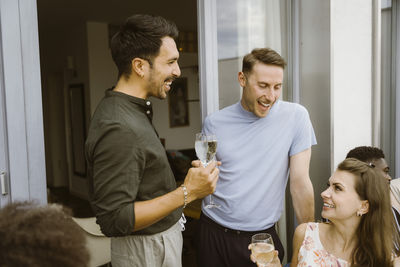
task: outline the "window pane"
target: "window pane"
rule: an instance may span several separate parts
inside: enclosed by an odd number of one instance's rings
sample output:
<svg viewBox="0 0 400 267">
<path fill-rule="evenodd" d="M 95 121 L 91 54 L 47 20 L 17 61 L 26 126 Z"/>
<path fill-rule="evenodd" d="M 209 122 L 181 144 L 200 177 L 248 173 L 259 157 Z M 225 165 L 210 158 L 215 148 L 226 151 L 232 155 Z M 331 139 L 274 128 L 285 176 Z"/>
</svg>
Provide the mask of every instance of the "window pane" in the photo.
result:
<svg viewBox="0 0 400 267">
<path fill-rule="evenodd" d="M 217 3 L 217 11 L 218 15 L 217 26 L 219 73 L 219 107 L 220 109 L 239 101 L 241 94 L 241 89 L 237 81 L 237 74 L 241 69 L 242 57 L 254 48 L 269 47 L 279 52 L 282 56 L 286 58 L 287 45 L 286 14 L 286 1 L 274 0 L 219 0 Z"/>
</svg>

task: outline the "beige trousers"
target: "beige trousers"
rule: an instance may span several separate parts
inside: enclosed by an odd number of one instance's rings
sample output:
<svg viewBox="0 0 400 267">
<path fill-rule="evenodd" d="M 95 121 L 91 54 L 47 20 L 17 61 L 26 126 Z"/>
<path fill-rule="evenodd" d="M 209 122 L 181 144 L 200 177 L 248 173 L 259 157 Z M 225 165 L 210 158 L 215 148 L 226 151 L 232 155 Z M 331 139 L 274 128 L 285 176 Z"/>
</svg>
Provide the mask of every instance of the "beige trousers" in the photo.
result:
<svg viewBox="0 0 400 267">
<path fill-rule="evenodd" d="M 182 252 L 183 240 L 181 230 L 182 232 L 182 227 L 178 221 L 176 224 L 163 232 L 152 235 L 135 235 L 123 237 L 115 237 L 111 238 L 111 262 L 113 267 L 182 267 Z"/>
</svg>

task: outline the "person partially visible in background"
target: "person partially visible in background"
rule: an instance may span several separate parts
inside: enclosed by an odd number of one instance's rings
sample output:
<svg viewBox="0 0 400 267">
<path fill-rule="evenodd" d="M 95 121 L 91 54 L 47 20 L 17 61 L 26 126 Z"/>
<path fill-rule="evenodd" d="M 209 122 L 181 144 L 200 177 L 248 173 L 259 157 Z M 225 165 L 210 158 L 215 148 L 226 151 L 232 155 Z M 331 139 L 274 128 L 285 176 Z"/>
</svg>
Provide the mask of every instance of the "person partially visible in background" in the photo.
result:
<svg viewBox="0 0 400 267">
<path fill-rule="evenodd" d="M 367 163 L 373 163 L 377 170 L 381 172 L 384 178 L 388 180 L 389 183 L 392 179 L 389 174 L 390 168 L 386 162 L 384 153 L 381 149 L 377 147 L 367 146 L 358 146 L 349 151 L 347 155 L 346 154 L 346 158 L 354 158 Z"/>
<path fill-rule="evenodd" d="M 389 173 L 390 168 L 386 162 L 384 153 L 381 149 L 377 147 L 367 146 L 358 146 L 348 152 L 346 158 L 354 158 L 362 161 L 368 163 L 373 164 L 386 180 L 390 183 L 391 199 L 392 210 L 399 233 L 400 233 L 400 180 L 392 180 L 392 179 Z"/>
<path fill-rule="evenodd" d="M 89 261 L 89 253 L 86 247 L 86 240 L 83 230 L 73 221 L 71 216 L 64 211 L 62 206 L 55 204 L 41 206 L 33 202 L 16 202 L 7 205 L 0 210 L 0 266 L 5 267 L 27 266 L 32 267 L 66 267 L 87 266 Z"/>
</svg>

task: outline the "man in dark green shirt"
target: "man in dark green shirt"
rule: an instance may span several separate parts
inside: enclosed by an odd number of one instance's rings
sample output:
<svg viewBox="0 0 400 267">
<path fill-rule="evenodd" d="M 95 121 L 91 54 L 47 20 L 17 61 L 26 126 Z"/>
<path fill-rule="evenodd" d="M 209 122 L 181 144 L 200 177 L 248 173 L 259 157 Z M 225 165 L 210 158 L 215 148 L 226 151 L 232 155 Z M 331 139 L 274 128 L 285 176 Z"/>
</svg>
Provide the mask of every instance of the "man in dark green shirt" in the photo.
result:
<svg viewBox="0 0 400 267">
<path fill-rule="evenodd" d="M 188 173 L 182 186 L 177 188 L 164 149 L 152 124 L 152 103 L 147 99 L 151 96 L 165 99 L 174 79 L 180 76 L 180 70 L 177 62 L 179 55 L 174 39 L 178 34 L 176 26 L 163 18 L 144 15 L 135 15 L 130 17 L 111 41 L 111 53 L 119 71 L 118 84 L 112 89 L 108 90 L 96 110 L 91 121 L 86 146 L 86 156 L 88 161 L 90 197 L 99 224 L 103 233 L 111 238 L 112 256 L 112 266 L 181 266 L 182 237 L 178 221 L 182 213 L 182 207 L 195 199 L 202 198 L 215 190 L 219 172 L 215 162 L 205 167 L 191 168 Z"/>
</svg>

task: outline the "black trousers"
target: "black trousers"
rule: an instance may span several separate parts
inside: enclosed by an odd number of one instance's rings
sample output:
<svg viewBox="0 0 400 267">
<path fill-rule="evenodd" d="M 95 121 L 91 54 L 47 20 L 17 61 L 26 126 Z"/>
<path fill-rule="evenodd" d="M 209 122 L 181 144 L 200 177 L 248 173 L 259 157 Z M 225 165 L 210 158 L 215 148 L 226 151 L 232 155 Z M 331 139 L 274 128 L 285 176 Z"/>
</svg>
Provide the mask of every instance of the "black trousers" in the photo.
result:
<svg viewBox="0 0 400 267">
<path fill-rule="evenodd" d="M 251 242 L 251 236 L 257 233 L 269 233 L 273 238 L 275 249 L 279 251 L 279 256 L 281 263 L 284 256 L 284 250 L 280 240 L 277 234 L 274 226 L 268 229 L 252 232 L 242 231 L 226 228 L 218 224 L 203 214 L 201 214 L 196 235 L 197 251 L 197 267 L 256 267 L 256 264 L 251 261 L 250 258 L 251 251 L 248 250 L 248 246 Z"/>
</svg>

